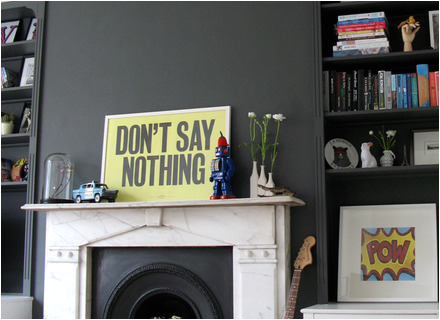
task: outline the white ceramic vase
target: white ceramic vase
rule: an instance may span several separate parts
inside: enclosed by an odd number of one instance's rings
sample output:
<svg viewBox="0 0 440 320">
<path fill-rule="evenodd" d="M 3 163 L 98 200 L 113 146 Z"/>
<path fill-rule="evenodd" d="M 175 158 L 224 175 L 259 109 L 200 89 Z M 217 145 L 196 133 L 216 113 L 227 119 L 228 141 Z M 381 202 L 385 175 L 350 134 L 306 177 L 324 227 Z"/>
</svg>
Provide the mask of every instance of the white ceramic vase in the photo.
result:
<svg viewBox="0 0 440 320">
<path fill-rule="evenodd" d="M 382 167 L 392 167 L 394 162 L 395 157 L 394 153 L 390 150 L 385 150 L 383 151 L 383 155 L 380 159 L 381 168 Z"/>
<path fill-rule="evenodd" d="M 252 173 L 250 177 L 250 198 L 257 198 L 258 196 L 258 183 L 259 177 L 257 167 L 257 161 L 253 161 Z"/>
<path fill-rule="evenodd" d="M 258 180 L 258 184 L 264 186 L 266 186 L 267 182 L 267 179 L 265 173 L 265 167 L 266 166 L 262 165 L 260 167 L 260 175 Z M 258 188 L 258 196 L 265 196 L 265 190 L 261 188 Z"/>
<path fill-rule="evenodd" d="M 271 188 L 275 187 L 275 184 L 273 180 L 273 174 L 274 173 L 270 172 L 269 171 L 268 176 L 269 177 L 267 183 L 266 182 L 266 187 Z M 265 193 L 266 196 L 273 196 L 274 194 L 270 191 L 266 190 Z"/>
<path fill-rule="evenodd" d="M 14 123 L 12 122 L 2 122 L 1 125 L 1 133 L 2 135 L 11 134 L 13 133 L 14 125 Z"/>
</svg>

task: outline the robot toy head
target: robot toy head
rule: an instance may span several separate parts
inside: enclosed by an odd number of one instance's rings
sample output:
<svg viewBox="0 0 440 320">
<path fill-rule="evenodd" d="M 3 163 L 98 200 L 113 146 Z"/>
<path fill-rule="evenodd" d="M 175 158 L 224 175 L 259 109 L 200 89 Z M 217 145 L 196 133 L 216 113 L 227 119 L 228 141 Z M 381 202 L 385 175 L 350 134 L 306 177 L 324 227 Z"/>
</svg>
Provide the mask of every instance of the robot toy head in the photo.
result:
<svg viewBox="0 0 440 320">
<path fill-rule="evenodd" d="M 220 137 L 218 140 L 218 146 L 216 147 L 215 154 L 216 157 L 229 157 L 230 155 L 229 144 L 228 144 L 226 139 L 223 135 L 221 131 L 220 132 Z"/>
<path fill-rule="evenodd" d="M 217 157 L 229 157 L 230 155 L 230 151 L 229 147 L 225 146 L 218 146 L 217 148 L 216 146 L 215 155 Z"/>
</svg>

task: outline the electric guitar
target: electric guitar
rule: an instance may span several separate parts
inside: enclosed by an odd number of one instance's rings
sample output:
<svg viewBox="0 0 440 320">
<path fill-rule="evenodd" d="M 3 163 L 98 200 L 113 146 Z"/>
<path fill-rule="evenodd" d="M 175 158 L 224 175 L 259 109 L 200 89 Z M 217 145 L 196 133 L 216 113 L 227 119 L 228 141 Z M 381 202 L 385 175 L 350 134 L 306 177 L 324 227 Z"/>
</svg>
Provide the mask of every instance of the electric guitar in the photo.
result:
<svg viewBox="0 0 440 320">
<path fill-rule="evenodd" d="M 294 317 L 299 285 L 300 281 L 301 273 L 304 268 L 312 263 L 312 255 L 310 249 L 315 245 L 316 241 L 313 236 L 308 236 L 305 240 L 300 250 L 294 263 L 294 270 L 288 299 L 286 307 L 285 319 L 293 319 Z"/>
</svg>

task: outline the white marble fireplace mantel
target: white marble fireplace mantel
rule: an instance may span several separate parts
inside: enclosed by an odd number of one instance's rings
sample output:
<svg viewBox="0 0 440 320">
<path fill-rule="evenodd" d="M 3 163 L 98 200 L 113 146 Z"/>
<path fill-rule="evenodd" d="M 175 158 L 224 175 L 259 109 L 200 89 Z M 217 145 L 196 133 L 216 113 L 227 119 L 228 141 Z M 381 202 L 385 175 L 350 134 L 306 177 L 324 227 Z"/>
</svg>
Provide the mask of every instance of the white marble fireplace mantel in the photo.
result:
<svg viewBox="0 0 440 320">
<path fill-rule="evenodd" d="M 233 257 L 233 288 L 234 318 L 284 318 L 284 308 L 290 285 L 290 207 L 306 205 L 302 200 L 291 197 L 267 197 L 269 198 L 215 200 L 142 202 L 59 204 L 25 204 L 22 209 L 46 213 L 46 239 L 44 313 L 44 318 L 91 318 L 91 252 L 94 247 L 183 247 L 228 246 L 232 247 Z"/>
</svg>

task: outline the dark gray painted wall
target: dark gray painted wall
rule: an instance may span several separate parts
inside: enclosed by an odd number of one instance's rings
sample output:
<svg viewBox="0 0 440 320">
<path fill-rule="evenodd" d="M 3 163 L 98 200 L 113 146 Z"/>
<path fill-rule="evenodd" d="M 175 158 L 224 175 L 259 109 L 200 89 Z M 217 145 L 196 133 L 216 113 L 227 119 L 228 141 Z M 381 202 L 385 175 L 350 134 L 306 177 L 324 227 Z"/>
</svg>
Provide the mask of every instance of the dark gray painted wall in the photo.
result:
<svg viewBox="0 0 440 320">
<path fill-rule="evenodd" d="M 48 2 L 46 9 L 43 56 L 39 131 L 38 196 L 41 196 L 44 157 L 53 152 L 64 152 L 71 155 L 76 167 L 75 186 L 100 176 L 104 115 L 227 105 L 232 106 L 231 143 L 233 158 L 237 168 L 233 181 L 233 191 L 239 197 L 249 197 L 248 181 L 251 171 L 250 152 L 237 146 L 248 140 L 248 111 L 254 111 L 260 116 L 266 113 L 282 113 L 288 118 L 282 123 L 279 152 L 275 170 L 275 182 L 297 191 L 297 196 L 307 203 L 305 207 L 292 209 L 292 257 L 296 257 L 297 250 L 306 236 L 315 234 L 315 193 L 313 112 L 314 92 L 313 2 Z M 39 212 L 35 218 L 34 283 L 34 317 L 42 317 L 43 300 L 45 215 Z M 316 267 L 312 266 L 304 270 L 297 307 L 297 316 L 300 308 L 316 303 Z"/>
</svg>

